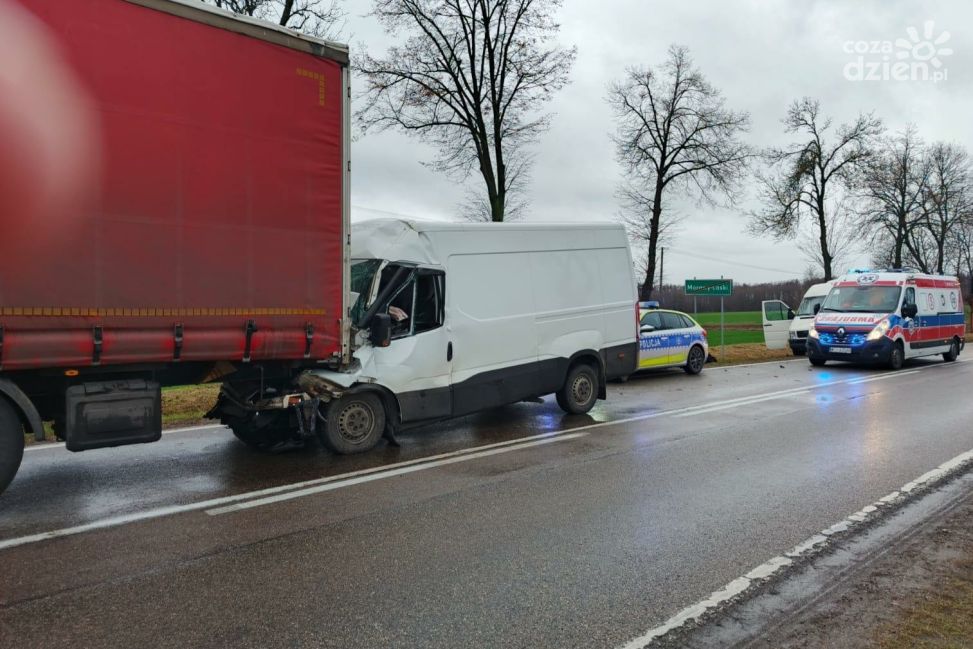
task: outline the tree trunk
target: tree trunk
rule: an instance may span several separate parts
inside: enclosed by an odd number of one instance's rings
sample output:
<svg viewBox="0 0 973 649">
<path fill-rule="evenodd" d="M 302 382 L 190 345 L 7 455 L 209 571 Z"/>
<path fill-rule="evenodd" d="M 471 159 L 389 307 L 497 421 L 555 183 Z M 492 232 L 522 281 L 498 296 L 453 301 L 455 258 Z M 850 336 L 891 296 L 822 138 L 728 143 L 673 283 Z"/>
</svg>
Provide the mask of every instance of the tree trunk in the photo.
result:
<svg viewBox="0 0 973 649">
<path fill-rule="evenodd" d="M 641 296 L 641 300 L 650 300 L 655 287 L 654 285 L 656 269 L 656 258 L 657 248 L 660 231 L 661 214 L 662 184 L 660 180 L 657 180 L 653 201 L 649 240 L 648 259 L 646 270 L 646 276 L 642 287 Z"/>
<path fill-rule="evenodd" d="M 833 280 L 832 259 L 833 259 L 829 249 L 827 238 L 828 230 L 826 219 L 823 191 L 817 202 L 817 206 L 819 226 L 822 266 L 824 276 L 824 281 L 829 281 Z"/>
</svg>

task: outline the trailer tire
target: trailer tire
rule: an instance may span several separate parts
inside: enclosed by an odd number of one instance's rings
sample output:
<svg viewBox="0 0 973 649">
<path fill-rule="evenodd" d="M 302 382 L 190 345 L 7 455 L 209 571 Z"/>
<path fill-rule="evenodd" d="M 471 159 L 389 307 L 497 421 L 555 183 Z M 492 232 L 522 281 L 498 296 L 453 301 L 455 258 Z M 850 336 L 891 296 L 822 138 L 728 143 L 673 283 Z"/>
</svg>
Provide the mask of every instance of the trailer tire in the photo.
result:
<svg viewBox="0 0 973 649">
<path fill-rule="evenodd" d="M 24 426 L 14 407 L 4 398 L 0 396 L 0 494 L 4 491 L 13 479 L 17 472 L 21 463 L 24 451 Z"/>
<path fill-rule="evenodd" d="M 225 424 L 230 428 L 236 438 L 252 449 L 259 452 L 267 452 L 287 442 L 291 437 L 291 433 L 287 428 L 286 423 L 287 419 L 286 414 L 279 414 L 269 415 L 262 413 L 264 417 L 271 417 L 275 419 L 260 423 L 257 419 L 262 415 L 256 414 L 244 419 L 236 418 L 224 420 Z M 283 415 L 284 423 L 283 426 L 279 420 Z"/>
<path fill-rule="evenodd" d="M 569 414 L 584 414 L 591 410 L 598 397 L 598 375 L 596 370 L 590 365 L 586 363 L 579 363 L 570 369 L 567 375 L 564 386 L 556 393 L 556 399 L 559 406 Z"/>
<path fill-rule="evenodd" d="M 363 391 L 347 393 L 327 405 L 326 424 L 319 432 L 323 444 L 335 453 L 344 454 L 366 453 L 377 445 L 385 431 L 386 413 L 380 396 L 373 392 Z"/>
</svg>

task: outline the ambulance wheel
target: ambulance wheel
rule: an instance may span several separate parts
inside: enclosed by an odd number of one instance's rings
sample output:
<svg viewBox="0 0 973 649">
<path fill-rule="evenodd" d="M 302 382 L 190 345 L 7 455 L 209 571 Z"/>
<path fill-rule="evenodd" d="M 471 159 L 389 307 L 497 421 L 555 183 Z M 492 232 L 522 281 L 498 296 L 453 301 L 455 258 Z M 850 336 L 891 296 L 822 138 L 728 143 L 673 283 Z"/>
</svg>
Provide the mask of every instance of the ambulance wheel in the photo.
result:
<svg viewBox="0 0 973 649">
<path fill-rule="evenodd" d="M 808 354 L 808 359 L 812 366 L 819 367 L 826 365 L 826 359 L 822 357 L 813 356 Z"/>
<path fill-rule="evenodd" d="M 331 450 L 340 454 L 352 454 L 365 452 L 374 448 L 383 435 L 386 417 L 384 407 L 379 396 L 369 392 L 348 393 L 327 406 L 326 425 L 319 430 L 321 441 Z"/>
<path fill-rule="evenodd" d="M 951 343 L 949 351 L 943 354 L 943 359 L 947 362 L 951 362 L 955 361 L 958 357 L 960 352 L 959 349 L 959 344 L 955 337 Z"/>
<path fill-rule="evenodd" d="M 697 375 L 703 370 L 706 360 L 706 355 L 701 346 L 695 345 L 690 350 L 687 357 L 687 363 L 684 367 L 685 372 L 691 375 Z"/>
<path fill-rule="evenodd" d="M 889 356 L 888 365 L 889 369 L 896 371 L 902 368 L 904 364 L 904 348 L 901 342 L 896 341 L 893 346 Z"/>
<path fill-rule="evenodd" d="M 556 394 L 557 403 L 564 411 L 570 414 L 583 414 L 588 412 L 594 405 L 598 395 L 598 379 L 597 372 L 589 365 L 583 363 L 575 366 L 569 371 L 564 385 Z"/>
<path fill-rule="evenodd" d="M 24 451 L 24 428 L 19 416 L 15 410 L 5 398 L 0 397 L 0 493 L 4 490 L 14 478 L 20 466 Z"/>
</svg>

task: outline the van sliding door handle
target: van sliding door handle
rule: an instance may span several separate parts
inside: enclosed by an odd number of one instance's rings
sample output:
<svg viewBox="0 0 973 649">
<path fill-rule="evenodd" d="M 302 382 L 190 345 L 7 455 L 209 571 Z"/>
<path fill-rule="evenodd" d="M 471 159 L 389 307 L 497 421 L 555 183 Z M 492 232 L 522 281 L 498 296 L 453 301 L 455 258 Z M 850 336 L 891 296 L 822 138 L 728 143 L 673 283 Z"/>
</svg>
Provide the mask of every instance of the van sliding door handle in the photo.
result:
<svg viewBox="0 0 973 649">
<path fill-rule="evenodd" d="M 453 346 L 451 340 L 448 344 L 447 349 L 447 362 L 451 361 L 453 357 Z"/>
</svg>

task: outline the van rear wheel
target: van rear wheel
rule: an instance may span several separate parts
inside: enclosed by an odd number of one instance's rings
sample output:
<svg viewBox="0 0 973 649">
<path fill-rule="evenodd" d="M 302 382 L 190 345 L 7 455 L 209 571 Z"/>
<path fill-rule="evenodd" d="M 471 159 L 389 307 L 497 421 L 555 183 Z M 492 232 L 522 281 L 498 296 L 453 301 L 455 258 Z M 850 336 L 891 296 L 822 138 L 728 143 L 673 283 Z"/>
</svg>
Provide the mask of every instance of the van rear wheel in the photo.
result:
<svg viewBox="0 0 973 649">
<path fill-rule="evenodd" d="M 943 354 L 943 359 L 947 362 L 951 362 L 955 361 L 958 357 L 960 352 L 959 347 L 958 341 L 954 338 L 951 343 L 949 351 Z"/>
<path fill-rule="evenodd" d="M 323 430 L 319 429 L 321 440 L 329 449 L 340 454 L 351 454 L 365 452 L 375 447 L 384 432 L 386 416 L 383 403 L 377 394 L 366 392 L 345 394 L 327 406 L 326 424 Z"/>
<path fill-rule="evenodd" d="M 17 472 L 21 463 L 24 451 L 24 428 L 19 416 L 10 403 L 4 398 L 0 396 L 0 493 L 10 484 Z"/>
<path fill-rule="evenodd" d="M 578 364 L 569 371 L 564 385 L 556 394 L 557 403 L 564 411 L 570 414 L 583 414 L 589 412 L 597 399 L 598 389 L 598 377 L 596 371 L 588 364 Z"/>
</svg>

